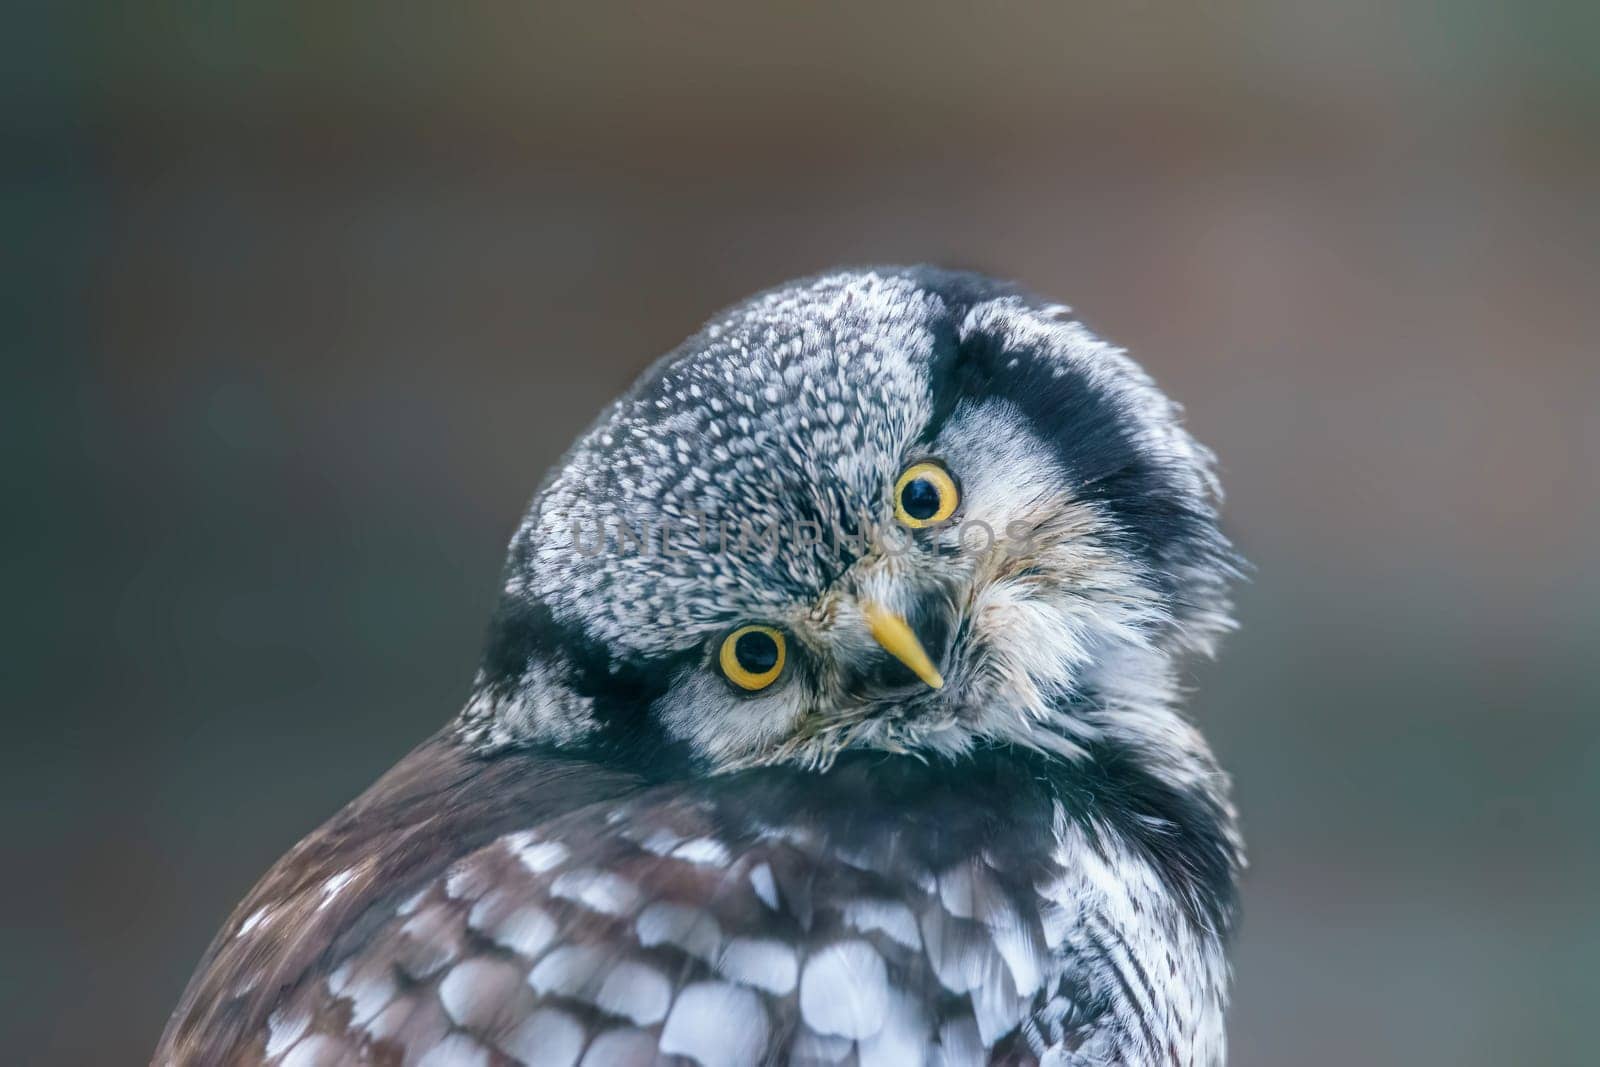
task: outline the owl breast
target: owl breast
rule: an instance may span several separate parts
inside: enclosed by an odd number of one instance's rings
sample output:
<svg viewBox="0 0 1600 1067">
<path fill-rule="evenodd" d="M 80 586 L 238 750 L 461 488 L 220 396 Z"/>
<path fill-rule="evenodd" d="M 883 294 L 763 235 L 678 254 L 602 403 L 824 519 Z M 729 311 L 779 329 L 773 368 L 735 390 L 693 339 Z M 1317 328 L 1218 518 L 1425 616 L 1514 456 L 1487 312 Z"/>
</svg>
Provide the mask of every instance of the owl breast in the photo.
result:
<svg viewBox="0 0 1600 1067">
<path fill-rule="evenodd" d="M 363 865 L 339 870 L 337 856 L 281 899 L 260 899 L 221 943 L 243 1011 L 252 990 L 286 987 L 226 1050 L 173 1043 L 178 1063 L 237 1058 L 287 1064 L 344 1062 L 590 1064 L 654 1063 L 1212 1063 L 1220 1060 L 1223 968 L 1219 946 L 1167 876 L 1109 822 L 1078 818 L 1070 784 L 1040 777 L 1027 759 L 997 754 L 953 767 L 885 757 L 845 760 L 824 775 L 768 768 L 697 782 L 619 788 L 615 796 L 544 815 L 531 783 L 522 809 L 477 843 L 436 840 L 437 854 L 396 894 L 372 857 L 419 847 L 403 810 L 366 797 L 368 811 L 386 810 L 393 834 L 368 840 Z M 255 974 L 251 966 L 299 939 L 333 945 L 289 974 Z M 550 767 L 541 767 L 520 782 L 551 781 Z M 204 1024 L 192 1032 L 213 1039 L 221 1028 Z M 340 915 L 336 932 L 315 920 Z"/>
</svg>

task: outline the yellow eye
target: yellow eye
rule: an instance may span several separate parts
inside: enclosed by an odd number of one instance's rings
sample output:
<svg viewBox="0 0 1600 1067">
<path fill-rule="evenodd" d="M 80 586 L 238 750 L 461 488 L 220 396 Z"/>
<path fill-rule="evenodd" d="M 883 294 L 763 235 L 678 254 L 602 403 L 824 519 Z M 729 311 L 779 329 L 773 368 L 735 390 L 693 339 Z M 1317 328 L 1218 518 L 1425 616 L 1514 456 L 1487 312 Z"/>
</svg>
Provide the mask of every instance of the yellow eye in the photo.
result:
<svg viewBox="0 0 1600 1067">
<path fill-rule="evenodd" d="M 761 625 L 744 625 L 729 633 L 722 643 L 719 655 L 719 664 L 726 677 L 737 686 L 748 691 L 758 691 L 766 688 L 778 679 L 784 668 L 786 656 L 786 643 L 783 634 L 772 627 Z"/>
<path fill-rule="evenodd" d="M 894 505 L 897 519 L 908 527 L 921 528 L 932 526 L 945 521 L 953 514 L 959 503 L 959 492 L 950 474 L 938 463 L 924 461 L 912 465 L 903 472 L 895 484 Z"/>
</svg>

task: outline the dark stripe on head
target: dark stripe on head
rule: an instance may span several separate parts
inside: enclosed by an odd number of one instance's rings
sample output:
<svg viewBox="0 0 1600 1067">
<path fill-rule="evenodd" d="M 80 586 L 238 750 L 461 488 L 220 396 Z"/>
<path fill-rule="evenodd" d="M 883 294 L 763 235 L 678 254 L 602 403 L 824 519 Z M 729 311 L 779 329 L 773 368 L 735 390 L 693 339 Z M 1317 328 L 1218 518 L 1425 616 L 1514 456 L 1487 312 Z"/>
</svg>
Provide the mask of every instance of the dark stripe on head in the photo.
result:
<svg viewBox="0 0 1600 1067">
<path fill-rule="evenodd" d="M 666 735 L 658 719 L 650 713 L 651 705 L 665 694 L 677 673 L 700 658 L 698 650 L 645 659 L 613 657 L 605 645 L 589 636 L 579 625 L 559 621 L 544 602 L 507 594 L 502 597 L 491 624 L 481 665 L 483 684 L 496 698 L 512 697 L 531 664 L 563 664 L 560 681 L 579 696 L 590 700 L 599 732 L 579 745 L 562 748 L 562 753 L 610 760 L 656 778 L 680 771 L 690 765 L 687 745 Z"/>
<path fill-rule="evenodd" d="M 933 383 L 936 417 L 924 435 L 931 441 L 962 405 L 1002 399 L 1020 411 L 1070 474 L 1077 498 L 1097 504 L 1118 529 L 1117 541 L 1144 563 L 1162 592 L 1182 603 L 1206 598 L 1180 586 L 1179 570 L 1204 565 L 1225 574 L 1232 568 L 1231 553 L 1218 531 L 1209 503 L 1181 487 L 1171 467 L 1179 458 L 1152 455 L 1139 439 L 1141 413 L 1134 411 L 1123 397 L 1099 384 L 1083 369 L 1050 355 L 1008 345 L 1001 337 L 982 334 L 967 337 L 954 357 L 937 366 Z"/>
</svg>

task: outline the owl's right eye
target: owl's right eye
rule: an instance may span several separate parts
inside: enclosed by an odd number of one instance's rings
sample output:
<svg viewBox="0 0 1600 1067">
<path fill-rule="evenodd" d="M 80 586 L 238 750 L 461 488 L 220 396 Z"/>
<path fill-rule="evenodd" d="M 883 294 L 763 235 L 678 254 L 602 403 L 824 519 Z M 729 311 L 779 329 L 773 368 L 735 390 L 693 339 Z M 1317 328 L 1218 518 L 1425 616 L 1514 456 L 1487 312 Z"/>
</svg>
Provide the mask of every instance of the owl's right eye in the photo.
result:
<svg viewBox="0 0 1600 1067">
<path fill-rule="evenodd" d="M 750 692 L 760 691 L 772 685 L 782 674 L 786 657 L 786 643 L 783 634 L 773 627 L 757 624 L 738 627 L 723 639 L 718 658 L 720 668 L 729 681 L 740 688 Z"/>
</svg>

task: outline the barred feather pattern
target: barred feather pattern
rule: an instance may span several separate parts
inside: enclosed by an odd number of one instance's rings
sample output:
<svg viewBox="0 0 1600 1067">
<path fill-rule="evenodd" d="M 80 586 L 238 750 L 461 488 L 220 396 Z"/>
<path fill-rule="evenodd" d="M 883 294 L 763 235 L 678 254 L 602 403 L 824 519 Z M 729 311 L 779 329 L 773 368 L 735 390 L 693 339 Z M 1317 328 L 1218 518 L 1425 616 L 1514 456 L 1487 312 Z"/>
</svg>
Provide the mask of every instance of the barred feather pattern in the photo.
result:
<svg viewBox="0 0 1600 1067">
<path fill-rule="evenodd" d="M 352 1062 L 408 1064 L 855 1064 L 1212 1064 L 1221 1062 L 1225 969 L 1220 931 L 1187 912 L 1169 879 L 1114 827 L 1075 820 L 1060 801 L 1029 795 L 1008 808 L 974 803 L 959 790 L 875 798 L 858 767 L 843 769 L 839 800 L 806 801 L 795 789 L 828 789 L 827 778 L 747 778 L 743 788 L 660 786 L 617 804 L 592 805 L 534 827 L 506 833 L 460 857 L 398 902 L 388 901 L 355 920 L 366 934 L 349 953 L 328 953 L 240 1050 L 240 1060 L 295 1067 Z M 325 879 L 317 891 L 334 899 L 361 875 Z"/>
</svg>

